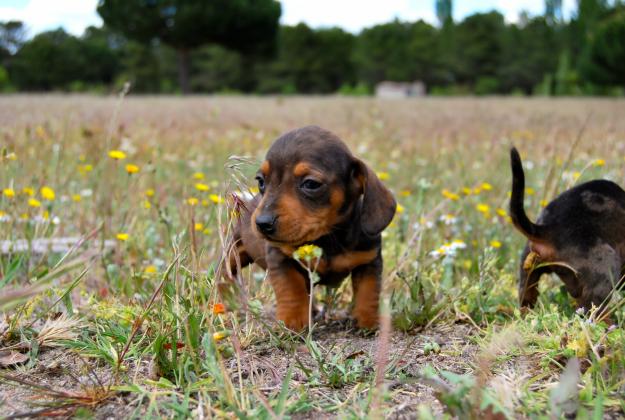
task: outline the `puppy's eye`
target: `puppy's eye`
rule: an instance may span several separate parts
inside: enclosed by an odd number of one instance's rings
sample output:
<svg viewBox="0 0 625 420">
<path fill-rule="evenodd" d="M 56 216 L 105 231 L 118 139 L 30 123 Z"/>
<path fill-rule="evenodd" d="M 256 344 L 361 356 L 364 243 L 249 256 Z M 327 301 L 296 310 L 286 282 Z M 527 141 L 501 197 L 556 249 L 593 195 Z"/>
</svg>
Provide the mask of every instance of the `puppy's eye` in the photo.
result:
<svg viewBox="0 0 625 420">
<path fill-rule="evenodd" d="M 323 184 L 315 180 L 311 179 L 306 179 L 301 183 L 300 188 L 306 191 L 313 192 L 319 189 Z"/>
<path fill-rule="evenodd" d="M 258 188 L 261 194 L 263 194 L 265 190 L 265 181 L 263 177 L 259 176 L 257 176 L 256 179 L 258 184 Z"/>
</svg>

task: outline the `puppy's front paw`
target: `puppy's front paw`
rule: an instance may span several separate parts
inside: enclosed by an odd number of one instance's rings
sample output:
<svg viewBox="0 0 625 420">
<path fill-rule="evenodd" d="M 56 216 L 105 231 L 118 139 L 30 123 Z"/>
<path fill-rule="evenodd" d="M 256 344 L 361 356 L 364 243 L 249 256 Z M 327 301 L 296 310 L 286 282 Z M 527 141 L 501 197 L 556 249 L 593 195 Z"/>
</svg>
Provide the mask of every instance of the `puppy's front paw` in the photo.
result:
<svg viewBox="0 0 625 420">
<path fill-rule="evenodd" d="M 308 326 L 309 322 L 309 314 L 307 305 L 302 305 L 301 307 L 291 308 L 278 308 L 277 312 L 277 316 L 278 320 L 282 321 L 288 329 L 298 332 L 304 330 Z"/>
<path fill-rule="evenodd" d="M 358 328 L 363 328 L 373 330 L 378 328 L 379 323 L 379 319 L 378 315 L 377 310 L 372 312 L 368 311 L 359 311 L 357 307 L 352 313 L 352 316 L 356 319 Z"/>
</svg>

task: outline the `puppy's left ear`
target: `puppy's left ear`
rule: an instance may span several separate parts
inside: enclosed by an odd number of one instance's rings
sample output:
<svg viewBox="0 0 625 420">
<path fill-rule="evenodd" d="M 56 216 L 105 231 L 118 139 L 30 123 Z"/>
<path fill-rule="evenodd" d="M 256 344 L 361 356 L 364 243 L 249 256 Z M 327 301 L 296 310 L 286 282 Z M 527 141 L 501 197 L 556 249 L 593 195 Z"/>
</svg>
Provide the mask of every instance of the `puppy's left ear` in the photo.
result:
<svg viewBox="0 0 625 420">
<path fill-rule="evenodd" d="M 396 210 L 397 204 L 391 192 L 380 180 L 375 173 L 365 164 L 356 158 L 354 169 L 354 178 L 360 185 L 362 195 L 361 214 L 361 226 L 364 233 L 368 236 L 374 236 L 379 234 L 389 225 L 393 218 Z"/>
</svg>

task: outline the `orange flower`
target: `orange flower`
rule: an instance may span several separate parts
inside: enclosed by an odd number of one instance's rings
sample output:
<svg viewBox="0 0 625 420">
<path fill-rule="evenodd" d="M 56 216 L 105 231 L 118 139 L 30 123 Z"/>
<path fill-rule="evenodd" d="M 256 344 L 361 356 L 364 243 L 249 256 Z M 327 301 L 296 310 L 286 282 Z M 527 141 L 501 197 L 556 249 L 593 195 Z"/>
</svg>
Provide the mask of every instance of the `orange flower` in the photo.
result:
<svg viewBox="0 0 625 420">
<path fill-rule="evenodd" d="M 213 314 L 217 315 L 218 314 L 222 314 L 226 312 L 226 309 L 224 304 L 222 303 L 215 303 L 212 309 Z"/>
</svg>

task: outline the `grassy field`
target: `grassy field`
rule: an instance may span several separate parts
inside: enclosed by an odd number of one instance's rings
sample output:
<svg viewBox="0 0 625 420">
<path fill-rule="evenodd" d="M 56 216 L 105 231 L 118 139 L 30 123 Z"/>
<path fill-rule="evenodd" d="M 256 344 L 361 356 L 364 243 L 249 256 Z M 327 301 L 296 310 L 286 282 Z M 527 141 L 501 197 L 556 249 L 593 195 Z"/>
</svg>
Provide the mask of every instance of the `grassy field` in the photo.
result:
<svg viewBox="0 0 625 420">
<path fill-rule="evenodd" d="M 581 181 L 602 177 L 625 183 L 625 101 L 584 99 L 428 99 L 405 101 L 333 98 L 140 97 L 98 98 L 83 96 L 3 96 L 0 105 L 0 413 L 11 416 L 25 413 L 84 417 L 373 418 L 428 418 L 442 416 L 485 418 L 547 417 L 565 415 L 619 417 L 625 412 L 625 337 L 621 296 L 613 297 L 615 328 L 578 312 L 557 278 L 543 278 L 537 309 L 521 314 L 517 304 L 516 275 L 523 239 L 508 222 L 507 205 L 510 182 L 508 147 L 516 144 L 525 159 L 528 212 L 534 219 L 543 204 L 565 189 Z M 316 123 L 337 133 L 392 188 L 400 205 L 395 219 L 384 234 L 385 273 L 382 314 L 392 327 L 374 335 L 356 330 L 345 320 L 352 292 L 347 281 L 338 291 L 315 289 L 316 301 L 325 308 L 312 332 L 296 335 L 282 328 L 273 318 L 273 294 L 260 269 L 245 270 L 240 300 L 222 303 L 218 297 L 216 272 L 230 225 L 230 195 L 254 186 L 253 175 L 272 141 L 285 130 Z"/>
</svg>

